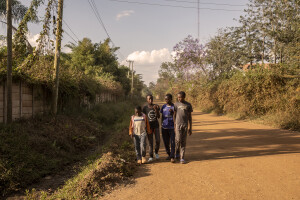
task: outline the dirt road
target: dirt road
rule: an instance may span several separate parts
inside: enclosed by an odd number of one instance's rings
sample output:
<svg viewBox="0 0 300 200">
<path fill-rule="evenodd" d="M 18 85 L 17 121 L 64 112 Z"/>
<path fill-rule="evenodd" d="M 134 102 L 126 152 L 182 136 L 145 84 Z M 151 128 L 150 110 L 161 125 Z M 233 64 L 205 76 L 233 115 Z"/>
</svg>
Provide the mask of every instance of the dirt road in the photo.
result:
<svg viewBox="0 0 300 200">
<path fill-rule="evenodd" d="M 156 200 L 199 199 L 217 200 L 221 199 L 236 200 L 252 199 L 275 200 L 300 200 L 300 133 L 270 128 L 271 127 L 233 120 L 223 116 L 217 116 L 210 114 L 204 114 L 197 111 L 193 113 L 193 135 L 188 137 L 186 156 L 187 164 L 172 163 L 165 161 L 166 154 L 162 143 L 160 153 L 161 159 L 153 163 L 141 166 L 135 176 L 135 183 L 118 189 L 107 195 L 103 198 L 111 200 L 115 199 L 119 200 L 126 199 Z"/>
</svg>

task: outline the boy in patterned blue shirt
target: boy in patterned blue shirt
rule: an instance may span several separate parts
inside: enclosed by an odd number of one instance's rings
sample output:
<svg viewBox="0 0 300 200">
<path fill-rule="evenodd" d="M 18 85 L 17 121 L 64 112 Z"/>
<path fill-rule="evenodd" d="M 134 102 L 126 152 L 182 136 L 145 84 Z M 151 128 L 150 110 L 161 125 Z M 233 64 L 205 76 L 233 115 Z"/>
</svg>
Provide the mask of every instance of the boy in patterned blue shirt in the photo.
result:
<svg viewBox="0 0 300 200">
<path fill-rule="evenodd" d="M 161 126 L 162 124 L 162 135 L 166 151 L 166 152 L 168 155 L 168 156 L 167 160 L 171 160 L 172 164 L 173 163 L 175 162 L 174 158 L 175 150 L 175 141 L 174 122 L 173 118 L 174 110 L 174 105 L 172 102 L 172 95 L 170 94 L 166 94 L 165 98 L 166 104 L 163 105 L 160 112 L 162 113 Z M 171 147 L 170 149 L 170 145 L 171 143 Z"/>
</svg>

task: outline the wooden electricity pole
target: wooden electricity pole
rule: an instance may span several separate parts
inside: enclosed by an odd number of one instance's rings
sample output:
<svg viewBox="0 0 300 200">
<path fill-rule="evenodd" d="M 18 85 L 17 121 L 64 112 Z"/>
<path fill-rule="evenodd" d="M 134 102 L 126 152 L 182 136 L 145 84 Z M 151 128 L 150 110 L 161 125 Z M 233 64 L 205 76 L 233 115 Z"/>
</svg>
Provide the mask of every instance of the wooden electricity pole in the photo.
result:
<svg viewBox="0 0 300 200">
<path fill-rule="evenodd" d="M 53 114 L 57 114 L 58 99 L 59 81 L 59 69 L 60 59 L 61 45 L 62 31 L 62 27 L 63 9 L 63 0 L 58 0 L 58 12 L 57 21 L 56 38 L 55 55 L 54 62 L 54 66 L 55 72 L 54 79 L 55 83 L 54 84 L 52 108 L 52 112 Z"/>
<path fill-rule="evenodd" d="M 131 77 L 130 76 L 130 72 L 131 62 L 133 61 L 129 60 L 126 60 L 127 63 L 128 61 L 128 69 L 129 67 L 127 78 Z"/>
<path fill-rule="evenodd" d="M 131 61 L 132 71 L 132 77 L 131 90 L 131 95 L 133 98 L 134 86 L 134 76 L 133 65 L 134 61 Z"/>
<path fill-rule="evenodd" d="M 131 67 L 131 89 L 130 94 L 131 92 L 131 97 L 133 97 L 134 85 L 134 76 L 133 65 L 134 61 L 130 60 L 126 60 L 126 62 L 130 63 L 129 64 L 128 79 L 129 77 L 129 72 Z"/>
<path fill-rule="evenodd" d="M 9 125 L 12 121 L 12 0 L 6 0 L 6 11 L 7 17 L 6 15 L 7 21 L 7 84 L 6 82 L 7 90 L 7 112 L 6 121 Z"/>
</svg>

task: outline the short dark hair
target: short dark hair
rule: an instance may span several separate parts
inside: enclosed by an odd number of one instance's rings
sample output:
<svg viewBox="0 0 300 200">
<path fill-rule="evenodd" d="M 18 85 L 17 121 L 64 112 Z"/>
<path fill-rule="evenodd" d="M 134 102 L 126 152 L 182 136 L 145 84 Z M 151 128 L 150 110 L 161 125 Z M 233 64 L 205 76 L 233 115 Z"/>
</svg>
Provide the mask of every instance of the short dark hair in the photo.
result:
<svg viewBox="0 0 300 200">
<path fill-rule="evenodd" d="M 165 95 L 167 97 L 171 99 L 172 101 L 172 95 L 169 93 Z"/>
<path fill-rule="evenodd" d="M 146 99 L 148 96 L 151 97 L 153 100 L 153 95 L 151 94 L 147 94 Z"/>
<path fill-rule="evenodd" d="M 141 106 L 136 106 L 135 109 L 139 111 L 143 110 L 142 109 Z"/>
<path fill-rule="evenodd" d="M 183 91 L 181 91 L 177 94 L 180 94 L 184 99 L 186 97 L 186 93 Z"/>
</svg>

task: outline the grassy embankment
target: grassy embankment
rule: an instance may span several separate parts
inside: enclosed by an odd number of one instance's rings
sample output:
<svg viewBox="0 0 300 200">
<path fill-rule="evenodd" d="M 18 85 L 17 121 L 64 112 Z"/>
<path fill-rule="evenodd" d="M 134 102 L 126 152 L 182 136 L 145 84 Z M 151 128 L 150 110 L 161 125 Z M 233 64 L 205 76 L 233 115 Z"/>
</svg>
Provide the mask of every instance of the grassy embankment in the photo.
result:
<svg viewBox="0 0 300 200">
<path fill-rule="evenodd" d="M 73 113 L 67 113 L 59 115 L 55 118 L 48 116 L 38 117 L 34 119 L 30 120 L 16 122 L 9 126 L 2 125 L 0 129 L 0 186 L 1 196 L 20 190 L 48 175 L 54 174 L 62 170 L 67 166 L 79 161 L 84 163 L 78 174 L 70 180 L 59 190 L 51 196 L 45 192 L 31 192 L 27 194 L 27 199 L 37 199 L 45 197 L 52 199 L 62 198 L 67 199 L 73 198 L 82 199 L 100 195 L 120 180 L 132 175 L 135 167 L 134 160 L 135 159 L 132 142 L 128 136 L 127 129 L 130 115 L 134 113 L 134 107 L 139 101 L 125 102 L 101 104 L 88 111 L 83 109 L 75 114 Z"/>
<path fill-rule="evenodd" d="M 191 97 L 192 102 L 205 112 L 214 112 L 218 114 L 225 114 L 238 119 L 250 119 L 277 127 L 294 130 L 300 130 L 300 79 L 299 75 L 288 75 L 284 68 L 281 68 L 272 70 L 262 69 L 251 70 L 245 73 L 239 72 L 235 73 L 230 79 L 221 79 L 209 82 L 205 84 L 197 84 L 190 93 L 189 99 Z"/>
</svg>

